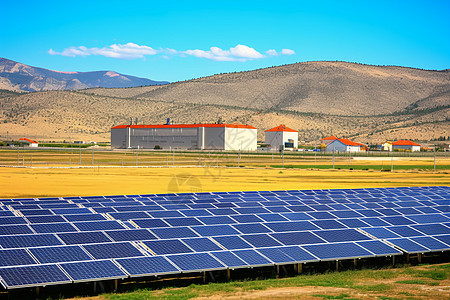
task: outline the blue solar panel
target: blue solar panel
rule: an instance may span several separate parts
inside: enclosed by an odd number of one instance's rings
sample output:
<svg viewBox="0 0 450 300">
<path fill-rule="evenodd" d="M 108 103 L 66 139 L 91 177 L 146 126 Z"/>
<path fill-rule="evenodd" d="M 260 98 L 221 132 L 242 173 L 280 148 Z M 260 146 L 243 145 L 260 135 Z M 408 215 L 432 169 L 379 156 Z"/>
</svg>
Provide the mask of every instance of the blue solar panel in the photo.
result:
<svg viewBox="0 0 450 300">
<path fill-rule="evenodd" d="M 130 230 L 125 230 L 109 231 L 105 231 L 106 234 L 113 240 L 118 242 L 123 241 L 135 241 L 150 240 L 157 239 L 157 237 L 146 229 L 132 229 Z"/>
<path fill-rule="evenodd" d="M 229 251 L 222 251 L 220 252 L 215 252 L 209 253 L 212 255 L 220 261 L 225 265 L 230 268 L 247 267 L 249 265 L 240 258 L 231 252 Z"/>
<path fill-rule="evenodd" d="M 69 263 L 61 264 L 61 266 L 69 275 L 75 281 L 88 281 L 98 279 L 126 278 L 127 276 L 123 271 L 110 260 L 106 260 L 102 261 L 95 261 L 83 262 Z"/>
<path fill-rule="evenodd" d="M 390 217 L 384 217 L 380 218 L 387 222 L 393 225 L 405 225 L 414 224 L 416 223 L 402 216 L 392 216 Z"/>
<path fill-rule="evenodd" d="M 257 216 L 267 222 L 273 222 L 286 221 L 289 219 L 284 218 L 282 215 L 274 213 L 270 214 L 260 214 Z"/>
<path fill-rule="evenodd" d="M 44 264 L 49 263 L 67 262 L 76 261 L 82 261 L 93 260 L 80 246 L 60 246 L 58 247 L 51 247 L 33 248 L 29 248 L 30 252 L 39 260 L 39 262 Z"/>
<path fill-rule="evenodd" d="M 26 225 L 9 225 L 7 226 L 0 226 L 0 236 L 3 235 L 12 235 L 29 234 L 33 234 L 34 232 Z"/>
<path fill-rule="evenodd" d="M 292 261 L 297 263 L 300 262 L 314 261 L 318 260 L 318 259 L 303 249 L 297 246 L 292 246 L 290 247 L 279 247 L 280 250 L 287 255 L 292 258 Z"/>
<path fill-rule="evenodd" d="M 44 223 L 42 224 L 34 224 L 30 225 L 31 228 L 38 233 L 49 233 L 68 232 L 75 232 L 78 230 L 69 223 Z"/>
<path fill-rule="evenodd" d="M 216 241 L 224 247 L 229 250 L 252 248 L 254 247 L 243 240 L 243 239 L 238 236 L 220 236 L 218 237 L 214 237 L 215 242 Z"/>
<path fill-rule="evenodd" d="M 292 213 L 282 213 L 281 215 L 290 220 L 294 221 L 309 220 L 313 219 L 312 217 L 305 213 L 299 212 L 296 212 Z"/>
<path fill-rule="evenodd" d="M 160 219 L 138 219 L 134 220 L 131 220 L 140 227 L 143 228 L 152 228 L 169 227 L 169 225 L 162 220 Z"/>
<path fill-rule="evenodd" d="M 312 233 L 308 232 L 287 232 L 285 233 L 279 233 L 271 234 L 272 238 L 273 237 L 285 245 L 300 245 L 307 244 L 324 243 L 325 241 L 316 235 Z"/>
<path fill-rule="evenodd" d="M 150 230 L 157 236 L 162 239 L 181 238 L 193 237 L 197 237 L 198 235 L 188 227 L 174 227 L 170 228 L 155 228 Z"/>
<path fill-rule="evenodd" d="M 108 259 L 117 258 L 134 257 L 143 256 L 143 254 L 129 242 L 122 242 L 118 243 L 114 243 L 96 244 L 84 245 L 83 247 L 96 259 Z"/>
<path fill-rule="evenodd" d="M 411 227 L 424 233 L 428 235 L 433 235 L 450 234 L 450 228 L 445 226 L 441 224 L 426 224 L 422 225 L 412 225 Z"/>
<path fill-rule="evenodd" d="M 202 236 L 211 236 L 230 235 L 235 235 L 240 233 L 237 231 L 229 225 L 210 225 L 208 226 L 200 226 L 190 227 L 197 232 Z"/>
<path fill-rule="evenodd" d="M 0 236 L 0 245 L 4 248 L 16 248 L 35 247 L 44 246 L 63 245 L 53 234 L 35 234 L 33 235 L 26 235 L 4 236 Z"/>
<path fill-rule="evenodd" d="M 91 231 L 110 230 L 114 230 L 125 229 L 121 224 L 116 221 L 112 220 L 110 221 L 103 221 L 83 222 L 77 222 L 72 224 L 79 229 L 81 231 Z"/>
<path fill-rule="evenodd" d="M 329 242 L 340 242 L 353 241 L 370 240 L 371 238 L 359 232 L 354 229 L 345 229 L 343 230 L 331 230 L 315 231 L 314 233 L 319 236 L 325 240 Z"/>
<path fill-rule="evenodd" d="M 450 235 L 436 235 L 438 236 L 433 236 L 437 239 L 450 246 Z"/>
<path fill-rule="evenodd" d="M 50 215 L 54 215 L 52 211 L 43 209 L 34 209 L 24 210 L 19 208 L 15 208 L 18 210 L 25 216 L 37 216 Z"/>
<path fill-rule="evenodd" d="M 407 238 L 401 238 L 397 239 L 389 239 L 388 241 L 407 252 L 410 253 L 426 252 L 429 250 L 428 249 L 411 240 Z"/>
<path fill-rule="evenodd" d="M 25 249 L 13 249 L 11 250 L 0 250 L 0 265 L 1 267 L 8 266 L 25 265 L 32 264 L 36 264 L 36 262 L 28 253 Z"/>
<path fill-rule="evenodd" d="M 310 222 L 318 226 L 323 229 L 332 229 L 347 228 L 346 226 L 339 222 L 335 220 L 315 220 L 317 221 L 312 221 Z"/>
<path fill-rule="evenodd" d="M 58 267 L 57 265 L 35 265 L 33 266 L 12 267 L 8 268 L 0 268 L 0 276 L 8 288 L 17 288 L 29 286 L 49 285 L 57 283 L 70 283 L 71 279 L 64 274 Z"/>
<path fill-rule="evenodd" d="M 254 250 L 248 249 L 250 250 L 236 250 L 231 252 L 233 253 L 249 265 L 252 266 L 273 265 L 273 263 L 258 253 Z"/>
<path fill-rule="evenodd" d="M 235 208 L 234 210 L 238 212 L 240 214 L 259 214 L 268 213 L 272 212 L 262 207 L 252 207 L 250 208 Z"/>
<path fill-rule="evenodd" d="M 410 227 L 406 226 L 395 226 L 391 227 L 385 227 L 388 229 L 394 232 L 403 237 L 405 237 L 420 236 L 425 235 L 420 232 Z"/>
<path fill-rule="evenodd" d="M 195 253 L 189 254 L 171 255 L 166 257 L 175 264 L 179 268 L 183 271 L 204 270 L 225 269 L 225 266 L 212 256 L 207 253 Z"/>
<path fill-rule="evenodd" d="M 143 257 L 133 258 L 117 259 L 116 261 L 132 276 L 144 276 L 162 274 L 179 273 L 179 270 L 164 257 L 162 256 L 156 256 L 152 257 Z"/>
<path fill-rule="evenodd" d="M 194 252 L 179 240 L 156 240 L 154 241 L 147 241 L 143 242 L 146 246 L 150 248 L 155 254 L 159 255 L 170 254 L 187 253 Z"/>
<path fill-rule="evenodd" d="M 74 232 L 72 233 L 59 233 L 57 234 L 60 239 L 63 240 L 64 243 L 68 245 L 81 244 L 98 243 L 111 242 L 111 241 L 106 235 L 101 232 Z"/>
<path fill-rule="evenodd" d="M 371 253 L 354 243 L 342 243 L 334 244 L 330 243 L 328 244 L 320 244 L 301 246 L 306 250 L 312 254 L 316 256 L 322 260 L 337 259 L 341 259 L 362 257 L 373 256 Z"/>
<path fill-rule="evenodd" d="M 237 221 L 235 222 L 242 223 L 256 223 L 263 222 L 263 220 L 255 215 L 234 215 L 230 217 Z"/>
<path fill-rule="evenodd" d="M 357 210 L 357 212 L 367 217 L 376 217 L 383 216 L 382 214 L 374 210 L 362 209 L 364 210 Z"/>
<path fill-rule="evenodd" d="M 106 220 L 102 215 L 98 214 L 83 214 L 79 215 L 69 215 L 63 216 L 70 222 L 74 222 L 93 221 L 99 221 Z"/>
<path fill-rule="evenodd" d="M 331 214 L 331 213 L 323 211 L 319 211 L 321 212 L 308 212 L 308 216 L 309 215 L 316 219 L 335 219 L 336 217 Z"/>
<path fill-rule="evenodd" d="M 315 211 L 312 208 L 306 205 L 293 205 L 289 206 L 289 209 L 295 212 L 300 212 Z"/>
<path fill-rule="evenodd" d="M 208 217 L 208 216 L 206 217 L 198 217 L 198 219 L 202 222 L 207 225 L 211 225 L 228 224 L 232 224 L 237 222 L 228 216 L 212 216 Z"/>
<path fill-rule="evenodd" d="M 255 247 L 272 247 L 279 246 L 283 245 L 278 242 L 278 241 L 266 234 L 255 234 L 251 235 L 242 235 L 241 237 L 246 241 Z"/>
<path fill-rule="evenodd" d="M 172 226 L 188 226 L 203 225 L 201 222 L 194 218 L 186 217 L 182 217 L 184 218 L 165 218 L 164 220 Z"/>
<path fill-rule="evenodd" d="M 26 220 L 24 218 L 20 217 L 3 217 L 1 218 L 0 219 L 0 225 L 4 225 L 19 224 L 27 224 Z"/>
<path fill-rule="evenodd" d="M 180 210 L 180 211 L 183 215 L 195 217 L 198 216 L 209 216 L 213 215 L 206 210 L 206 209 L 191 209 L 187 210 Z"/>
<path fill-rule="evenodd" d="M 369 227 L 370 225 L 358 219 L 339 219 L 339 222 L 350 228 L 358 228 Z"/>
<path fill-rule="evenodd" d="M 414 215 L 408 216 L 408 218 L 420 224 L 434 223 L 438 223 L 449 222 L 450 220 L 450 219 L 440 214 L 427 214 L 425 215 Z"/>
<path fill-rule="evenodd" d="M 402 254 L 402 252 L 380 241 L 376 240 L 371 240 L 369 241 L 365 241 L 355 242 L 359 245 L 368 250 L 376 255 L 391 255 Z"/>
<path fill-rule="evenodd" d="M 269 259 L 273 262 L 277 264 L 288 263 L 292 263 L 294 260 L 289 256 L 277 248 L 260 248 L 262 249 L 257 249 L 257 251 Z"/>
<path fill-rule="evenodd" d="M 337 217 L 338 218 L 357 218 L 362 217 L 364 216 L 355 211 L 349 210 L 344 210 L 342 211 L 332 211 L 331 213 Z"/>
<path fill-rule="evenodd" d="M 426 237 L 414 237 L 409 239 L 433 251 L 439 251 L 450 250 L 450 246 L 447 245 L 437 240 L 432 237 L 424 236 Z"/>
<path fill-rule="evenodd" d="M 170 218 L 183 217 L 183 215 L 177 211 L 149 211 L 148 214 L 155 218 Z"/>
<path fill-rule="evenodd" d="M 150 216 L 144 212 L 140 211 L 136 212 L 122 212 L 110 213 L 110 216 L 113 218 L 117 220 L 121 220 L 140 219 L 148 219 Z"/>
<path fill-rule="evenodd" d="M 263 225 L 259 223 L 254 223 L 256 224 L 242 224 L 232 225 L 233 227 L 239 231 L 244 234 L 260 233 L 264 233 L 273 232 Z"/>
<path fill-rule="evenodd" d="M 28 216 L 27 219 L 30 223 L 50 223 L 67 222 L 62 216 L 56 215 L 46 215 L 42 216 Z"/>
<path fill-rule="evenodd" d="M 298 231 L 304 231 L 320 229 L 320 228 L 313 224 L 308 221 L 299 221 L 295 222 L 279 222 L 265 223 L 265 225 L 275 232 L 279 232 Z"/>
<path fill-rule="evenodd" d="M 186 238 L 188 239 L 183 239 L 181 240 L 185 243 L 196 252 L 216 251 L 223 250 L 219 246 L 209 239 L 207 238 Z"/>
</svg>

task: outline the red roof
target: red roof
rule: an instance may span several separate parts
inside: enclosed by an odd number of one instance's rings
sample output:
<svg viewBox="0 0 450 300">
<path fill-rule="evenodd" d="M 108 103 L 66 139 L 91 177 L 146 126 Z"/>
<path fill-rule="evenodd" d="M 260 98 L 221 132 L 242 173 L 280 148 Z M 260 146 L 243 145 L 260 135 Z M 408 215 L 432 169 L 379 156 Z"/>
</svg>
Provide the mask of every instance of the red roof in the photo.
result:
<svg viewBox="0 0 450 300">
<path fill-rule="evenodd" d="M 32 140 L 27 138 L 20 138 L 19 140 L 27 141 L 28 142 L 32 144 L 38 144 L 38 142 Z"/>
<path fill-rule="evenodd" d="M 279 131 L 286 132 L 299 132 L 297 131 L 287 127 L 286 126 L 282 124 L 283 125 L 280 125 L 271 129 L 264 131 L 267 132 L 281 132 Z"/>
<path fill-rule="evenodd" d="M 414 142 L 407 140 L 401 140 L 397 141 L 391 144 L 394 146 L 419 146 L 421 145 Z"/>
<path fill-rule="evenodd" d="M 113 129 L 134 128 L 193 128 L 208 127 L 208 128 L 212 127 L 216 127 L 237 128 L 256 129 L 258 129 L 254 127 L 249 125 L 237 124 L 171 124 L 167 125 L 119 125 L 111 128 Z"/>
<path fill-rule="evenodd" d="M 339 141 L 348 146 L 362 146 L 360 145 L 365 146 L 362 144 L 351 141 L 347 139 L 341 138 L 343 139 L 336 139 Z"/>
<path fill-rule="evenodd" d="M 332 135 L 332 136 L 323 138 L 320 140 L 337 140 L 338 138 Z"/>
</svg>

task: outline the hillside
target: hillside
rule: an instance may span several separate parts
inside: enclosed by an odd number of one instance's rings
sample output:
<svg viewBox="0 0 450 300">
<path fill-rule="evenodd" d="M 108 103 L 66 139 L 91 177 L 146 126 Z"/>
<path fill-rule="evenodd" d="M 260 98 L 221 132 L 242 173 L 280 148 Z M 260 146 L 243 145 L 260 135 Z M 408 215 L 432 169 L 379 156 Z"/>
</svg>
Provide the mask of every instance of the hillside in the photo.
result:
<svg viewBox="0 0 450 300">
<path fill-rule="evenodd" d="M 15 91 L 35 91 L 58 90 L 76 90 L 95 87 L 118 88 L 165 84 L 168 82 L 159 82 L 148 79 L 125 75 L 112 71 L 76 72 L 66 72 L 54 71 L 30 66 L 10 60 L 4 58 L 0 58 L 0 89 L 5 89 Z"/>
<path fill-rule="evenodd" d="M 130 118 L 137 118 L 139 123 L 164 123 L 168 116 L 177 123 L 216 122 L 220 119 L 226 122 L 247 123 L 259 128 L 259 139 L 263 140 L 264 130 L 282 123 L 299 130 L 301 140 L 313 140 L 316 131 L 317 139 L 331 134 L 353 138 L 361 142 L 378 142 L 403 138 L 424 141 L 430 140 L 440 136 L 448 136 L 450 131 L 450 75 L 449 71 L 431 71 L 399 67 L 382 67 L 340 62 L 309 62 L 244 72 L 218 75 L 165 85 L 117 89 L 98 88 L 79 91 L 53 91 L 22 94 L 0 93 L 0 140 L 6 135 L 20 137 L 25 136 L 43 140 L 89 140 L 102 141 L 109 140 L 110 126 L 130 123 Z"/>
</svg>

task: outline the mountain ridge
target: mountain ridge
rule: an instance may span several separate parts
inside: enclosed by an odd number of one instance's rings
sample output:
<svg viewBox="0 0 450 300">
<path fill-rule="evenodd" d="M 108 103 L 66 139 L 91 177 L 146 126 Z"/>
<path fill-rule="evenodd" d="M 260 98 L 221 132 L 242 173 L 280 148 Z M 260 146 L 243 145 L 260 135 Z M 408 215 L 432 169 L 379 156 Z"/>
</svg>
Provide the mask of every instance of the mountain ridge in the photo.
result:
<svg viewBox="0 0 450 300">
<path fill-rule="evenodd" d="M 117 88 L 167 84 L 169 82 L 163 81 L 156 81 L 144 78 L 128 75 L 121 74 L 114 71 L 69 72 L 51 70 L 43 68 L 30 66 L 11 60 L 4 58 L 0 58 L 0 87 L 4 89 L 32 92 L 50 90 L 77 90 L 95 87 Z"/>
</svg>

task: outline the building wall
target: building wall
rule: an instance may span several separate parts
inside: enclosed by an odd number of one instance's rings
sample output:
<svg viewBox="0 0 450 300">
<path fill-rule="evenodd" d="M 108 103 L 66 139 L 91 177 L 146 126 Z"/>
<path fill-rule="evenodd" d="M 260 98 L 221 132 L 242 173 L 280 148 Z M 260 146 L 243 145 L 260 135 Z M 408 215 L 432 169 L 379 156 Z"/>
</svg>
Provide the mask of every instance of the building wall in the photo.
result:
<svg viewBox="0 0 450 300">
<path fill-rule="evenodd" d="M 288 142 L 289 139 L 292 139 L 294 142 L 294 148 L 298 148 L 298 132 L 283 132 L 283 144 L 287 142 Z"/>
<path fill-rule="evenodd" d="M 393 149 L 395 150 L 396 149 L 410 151 L 414 152 L 416 151 L 420 151 L 420 146 L 403 145 L 393 145 Z"/>
<path fill-rule="evenodd" d="M 131 148 L 140 148 L 153 149 L 157 145 L 164 149 L 198 149 L 197 141 L 197 128 L 130 128 L 130 144 Z"/>
<path fill-rule="evenodd" d="M 328 152 L 333 152 L 333 150 L 336 152 L 360 152 L 360 146 L 348 146 L 340 141 L 336 140 L 327 145 L 326 150 Z"/>
<path fill-rule="evenodd" d="M 271 145 L 271 150 L 279 150 L 281 145 L 286 145 L 284 144 L 290 140 L 288 139 L 292 139 L 294 143 L 294 148 L 298 148 L 298 132 L 275 131 L 274 131 L 270 131 L 265 133 L 265 143 Z"/>
<path fill-rule="evenodd" d="M 237 128 L 225 128 L 225 145 L 224 149 L 231 151 L 257 151 L 257 129 Z"/>
<path fill-rule="evenodd" d="M 204 143 L 202 148 L 208 150 L 224 150 L 225 148 L 225 128 L 223 127 L 203 127 L 204 129 Z"/>
<path fill-rule="evenodd" d="M 121 128 L 117 129 L 111 129 L 111 148 L 118 148 L 122 149 L 124 148 L 128 148 L 127 141 L 127 134 L 128 128 Z"/>
</svg>

